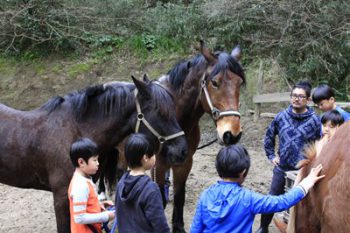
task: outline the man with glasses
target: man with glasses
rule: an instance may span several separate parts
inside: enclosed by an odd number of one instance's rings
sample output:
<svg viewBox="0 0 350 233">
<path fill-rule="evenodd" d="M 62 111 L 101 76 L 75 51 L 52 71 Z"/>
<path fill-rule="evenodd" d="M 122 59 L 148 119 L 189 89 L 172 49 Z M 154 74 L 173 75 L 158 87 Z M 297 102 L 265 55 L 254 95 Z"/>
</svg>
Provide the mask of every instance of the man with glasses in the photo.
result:
<svg viewBox="0 0 350 233">
<path fill-rule="evenodd" d="M 310 99 L 311 85 L 307 82 L 303 81 L 296 84 L 292 89 L 291 93 L 290 106 L 286 109 L 282 111 L 274 118 L 267 131 L 264 141 L 265 153 L 268 158 L 274 166 L 272 180 L 270 190 L 270 195 L 279 195 L 285 193 L 285 175 L 287 171 L 296 170 L 297 163 L 304 158 L 302 153 L 304 145 L 320 138 L 321 134 L 321 123 L 319 118 L 315 112 L 307 104 Z M 269 224 L 270 224 L 274 213 L 261 215 L 261 223 L 260 227 L 256 233 L 267 233 Z M 277 156 L 275 152 L 275 140 L 277 134 L 279 141 L 279 146 Z"/>
</svg>

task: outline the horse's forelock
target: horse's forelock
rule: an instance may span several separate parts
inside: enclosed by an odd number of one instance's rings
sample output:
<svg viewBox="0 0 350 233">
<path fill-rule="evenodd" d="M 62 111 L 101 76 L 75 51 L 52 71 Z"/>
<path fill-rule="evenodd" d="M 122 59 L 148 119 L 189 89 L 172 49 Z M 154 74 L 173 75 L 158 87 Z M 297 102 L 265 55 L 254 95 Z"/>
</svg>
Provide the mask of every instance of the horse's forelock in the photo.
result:
<svg viewBox="0 0 350 233">
<path fill-rule="evenodd" d="M 239 62 L 236 61 L 232 56 L 225 52 L 222 52 L 218 54 L 218 59 L 216 64 L 215 64 L 210 76 L 211 79 L 215 76 L 221 72 L 226 72 L 224 71 L 229 70 L 232 72 L 238 75 L 242 80 L 243 81 L 242 84 L 245 84 L 246 81 L 245 78 L 244 70 L 243 69 Z"/>
</svg>

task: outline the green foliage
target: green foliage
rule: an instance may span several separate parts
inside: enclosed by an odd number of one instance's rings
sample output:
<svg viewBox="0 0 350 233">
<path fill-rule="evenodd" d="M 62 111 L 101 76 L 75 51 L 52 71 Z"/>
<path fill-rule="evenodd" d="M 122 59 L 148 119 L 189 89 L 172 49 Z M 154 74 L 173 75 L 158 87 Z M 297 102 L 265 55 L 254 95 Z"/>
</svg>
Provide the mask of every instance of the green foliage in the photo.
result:
<svg viewBox="0 0 350 233">
<path fill-rule="evenodd" d="M 330 1 L 320 0 L 303 1 L 299 0 L 274 0 L 270 1 L 256 0 L 239 1 L 223 0 L 192 0 L 188 7 L 181 0 L 151 0 L 147 1 L 135 0 L 15 0 L 2 2 L 1 7 L 3 12 L 0 16 L 0 53 L 19 54 L 25 59 L 31 60 L 54 51 L 61 51 L 65 53 L 82 53 L 93 49 L 95 59 L 105 58 L 119 50 L 130 50 L 142 59 L 167 57 L 171 53 L 184 53 L 202 37 L 210 48 L 231 50 L 235 44 L 241 44 L 244 54 L 242 63 L 246 65 L 261 59 L 274 57 L 285 72 L 290 84 L 302 79 L 310 79 L 314 85 L 327 83 L 336 88 L 339 98 L 346 99 L 349 94 L 350 41 L 349 30 L 349 19 L 350 5 L 349 1 L 339 0 Z"/>
<path fill-rule="evenodd" d="M 0 73 L 3 75 L 11 75 L 15 73 L 16 65 L 16 63 L 15 59 L 12 58 L 7 56 L 0 56 Z"/>
<path fill-rule="evenodd" d="M 75 64 L 69 67 L 68 72 L 69 77 L 74 78 L 78 76 L 80 74 L 82 74 L 90 70 L 91 66 L 91 64 L 85 63 L 78 63 L 80 64 Z"/>
</svg>

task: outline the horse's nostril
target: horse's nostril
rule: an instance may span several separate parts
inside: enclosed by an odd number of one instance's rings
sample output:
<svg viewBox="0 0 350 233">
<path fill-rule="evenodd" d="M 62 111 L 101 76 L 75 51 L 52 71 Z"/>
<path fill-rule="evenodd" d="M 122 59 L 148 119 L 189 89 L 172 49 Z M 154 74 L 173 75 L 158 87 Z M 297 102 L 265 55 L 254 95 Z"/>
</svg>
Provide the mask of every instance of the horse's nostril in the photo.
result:
<svg viewBox="0 0 350 233">
<path fill-rule="evenodd" d="M 223 135 L 223 141 L 225 145 L 228 145 L 235 144 L 240 140 L 241 136 L 241 132 L 237 135 L 236 136 L 232 135 L 233 134 L 229 131 L 226 131 Z"/>
</svg>

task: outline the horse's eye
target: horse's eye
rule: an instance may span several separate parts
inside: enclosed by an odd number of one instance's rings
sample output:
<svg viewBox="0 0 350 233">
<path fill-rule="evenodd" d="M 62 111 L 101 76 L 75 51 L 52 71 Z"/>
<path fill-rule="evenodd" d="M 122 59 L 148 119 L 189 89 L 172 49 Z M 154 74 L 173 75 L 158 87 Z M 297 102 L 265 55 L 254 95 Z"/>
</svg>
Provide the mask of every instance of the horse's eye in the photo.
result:
<svg viewBox="0 0 350 233">
<path fill-rule="evenodd" d="M 215 80 L 211 80 L 212 86 L 217 89 L 219 86 L 218 82 Z"/>
</svg>

